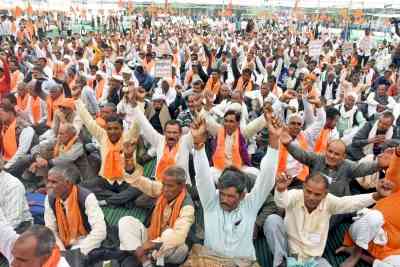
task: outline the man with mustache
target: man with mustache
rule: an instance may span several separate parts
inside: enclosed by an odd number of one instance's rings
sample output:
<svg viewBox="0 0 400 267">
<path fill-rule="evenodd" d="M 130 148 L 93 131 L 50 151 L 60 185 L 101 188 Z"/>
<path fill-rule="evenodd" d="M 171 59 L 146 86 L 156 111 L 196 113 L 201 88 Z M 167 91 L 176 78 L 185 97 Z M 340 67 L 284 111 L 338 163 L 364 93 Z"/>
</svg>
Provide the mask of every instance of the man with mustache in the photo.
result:
<svg viewBox="0 0 400 267">
<path fill-rule="evenodd" d="M 182 129 L 180 123 L 175 120 L 170 120 L 165 123 L 164 131 L 164 135 L 162 135 L 157 131 L 153 127 L 138 106 L 136 107 L 133 113 L 139 124 L 140 125 L 141 133 L 146 141 L 150 143 L 152 147 L 156 149 L 157 156 L 156 173 L 155 175 L 157 180 L 162 180 L 163 172 L 169 167 L 174 165 L 182 167 L 185 171 L 187 176 L 185 177 L 189 178 L 189 168 L 188 164 L 192 143 L 192 139 L 190 133 L 182 135 Z M 186 183 L 190 184 L 190 178 Z"/>
<path fill-rule="evenodd" d="M 286 190 L 291 182 L 290 178 L 284 174 L 278 174 L 274 197 L 277 206 L 285 209 L 285 218 L 283 219 L 277 215 L 270 215 L 270 220 L 267 229 L 267 238 L 269 246 L 274 253 L 274 259 L 273 266 L 308 266 L 327 267 L 331 266 L 327 260 L 322 257 L 326 245 L 329 228 L 329 222 L 332 215 L 348 213 L 356 211 L 369 206 L 390 194 L 393 187 L 393 183 L 382 180 L 378 183 L 377 192 L 368 194 L 341 197 L 337 197 L 329 193 L 330 178 L 322 174 L 315 174 L 307 178 L 302 189 L 298 189 Z"/>
<path fill-rule="evenodd" d="M 205 150 L 206 128 L 204 121 L 197 120 L 193 125 L 192 132 L 194 147 L 194 163 L 196 171 L 196 184 L 204 213 L 205 235 L 204 246 L 197 245 L 193 247 L 190 255 L 184 266 L 257 266 L 256 257 L 253 241 L 253 230 L 257 214 L 274 184 L 274 175 L 277 169 L 278 157 L 279 137 L 281 133 L 281 124 L 270 112 L 267 117 L 267 122 L 269 134 L 269 148 L 261 163 L 261 170 L 253 188 L 248 194 L 245 190 L 246 174 L 234 167 L 229 167 L 225 169 L 219 179 L 217 188 L 210 178 L 211 170 Z"/>
</svg>

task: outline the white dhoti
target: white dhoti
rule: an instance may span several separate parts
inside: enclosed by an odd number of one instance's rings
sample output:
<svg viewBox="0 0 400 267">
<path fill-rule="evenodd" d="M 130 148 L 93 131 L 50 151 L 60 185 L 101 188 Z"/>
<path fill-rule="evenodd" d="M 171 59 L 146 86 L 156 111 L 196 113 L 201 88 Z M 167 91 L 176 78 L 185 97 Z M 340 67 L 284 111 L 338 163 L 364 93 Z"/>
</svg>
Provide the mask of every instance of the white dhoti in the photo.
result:
<svg viewBox="0 0 400 267">
<path fill-rule="evenodd" d="M 364 214 L 352 224 L 349 230 L 349 233 L 354 243 L 358 246 L 365 250 L 368 250 L 368 245 L 371 241 L 379 245 L 386 245 L 388 238 L 386 232 L 383 230 L 384 220 L 383 214 L 377 210 L 370 210 L 366 209 L 362 211 Z M 400 267 L 400 255 L 393 255 L 381 260 L 374 260 L 373 267 Z"/>
<path fill-rule="evenodd" d="M 132 251 L 143 245 L 148 239 L 146 227 L 139 220 L 131 216 L 127 216 L 120 219 L 118 224 L 119 228 L 120 249 L 127 251 Z M 165 262 L 173 264 L 179 264 L 183 262 L 186 258 L 189 250 L 187 244 L 180 245 L 181 246 L 164 250 L 162 254 L 157 256 L 158 258 L 163 257 Z M 163 235 L 169 235 L 168 231 L 173 231 L 168 229 L 163 232 Z"/>
</svg>

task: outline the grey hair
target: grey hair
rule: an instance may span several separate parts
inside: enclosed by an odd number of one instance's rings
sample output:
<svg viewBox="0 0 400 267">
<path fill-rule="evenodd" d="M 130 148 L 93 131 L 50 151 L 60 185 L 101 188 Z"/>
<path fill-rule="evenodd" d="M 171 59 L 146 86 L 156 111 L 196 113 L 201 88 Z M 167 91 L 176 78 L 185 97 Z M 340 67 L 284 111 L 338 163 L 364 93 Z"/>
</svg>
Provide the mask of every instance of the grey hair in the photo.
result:
<svg viewBox="0 0 400 267">
<path fill-rule="evenodd" d="M 181 167 L 177 166 L 172 166 L 165 170 L 164 174 L 165 176 L 169 176 L 174 177 L 177 183 L 182 184 L 186 183 L 186 174 L 185 170 Z"/>
<path fill-rule="evenodd" d="M 117 107 L 114 103 L 109 102 L 102 104 L 100 107 L 100 109 L 108 107 L 112 108 L 113 112 L 116 112 L 117 111 Z"/>
<path fill-rule="evenodd" d="M 304 123 L 304 118 L 301 113 L 293 113 L 289 115 L 287 119 L 287 123 L 290 123 L 292 119 L 297 118 L 299 118 L 301 121 L 303 127 Z"/>
<path fill-rule="evenodd" d="M 62 126 L 65 127 L 68 132 L 75 135 L 77 134 L 77 131 L 75 127 L 72 123 L 70 123 L 66 122 L 68 123 L 63 123 Z"/>
<path fill-rule="evenodd" d="M 35 252 L 35 256 L 40 257 L 50 255 L 52 254 L 52 251 L 56 244 L 56 240 L 54 235 L 52 231 L 47 227 L 42 225 L 32 225 L 31 227 L 26 230 L 23 234 L 22 233 L 18 239 L 18 240 L 22 242 L 28 238 L 33 237 L 37 240 Z"/>
<path fill-rule="evenodd" d="M 53 166 L 49 171 L 49 175 L 51 173 L 56 173 L 60 175 L 66 180 L 70 181 L 71 183 L 76 184 L 80 181 L 81 176 L 79 171 L 76 166 L 75 166 L 71 164 L 61 164 Z"/>
</svg>

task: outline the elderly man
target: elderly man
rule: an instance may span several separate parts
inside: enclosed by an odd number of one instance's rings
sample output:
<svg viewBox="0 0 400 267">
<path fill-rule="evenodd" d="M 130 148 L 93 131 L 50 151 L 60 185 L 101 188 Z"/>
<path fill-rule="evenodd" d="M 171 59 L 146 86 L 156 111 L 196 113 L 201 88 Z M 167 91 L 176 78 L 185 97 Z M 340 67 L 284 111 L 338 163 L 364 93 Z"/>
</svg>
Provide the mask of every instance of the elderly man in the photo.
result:
<svg viewBox="0 0 400 267">
<path fill-rule="evenodd" d="M 71 266 L 67 262 L 64 257 L 61 256 L 59 249 L 56 244 L 56 241 L 54 235 L 51 230 L 43 226 L 35 225 L 31 227 L 21 235 L 18 235 L 12 227 L 7 222 L 1 210 L 0 211 L 0 253 L 5 256 L 8 262 L 11 266 L 26 267 L 41 267 L 45 266 L 60 267 L 67 267 Z"/>
<path fill-rule="evenodd" d="M 400 223 L 398 213 L 398 204 L 400 200 L 400 172 L 397 170 L 400 163 L 400 147 L 397 147 L 391 161 L 389 168 L 386 173 L 385 179 L 389 180 L 395 184 L 394 190 L 392 194 L 379 202 L 371 209 L 361 211 L 359 217 L 351 226 L 348 233 L 345 237 L 344 244 L 349 247 L 340 247 L 337 252 L 347 251 L 352 255 L 344 262 L 343 266 L 352 267 L 356 265 L 360 258 L 365 260 L 375 267 L 394 267 L 400 265 L 400 243 L 398 238 L 400 235 Z M 363 250 L 367 251 L 373 258 L 366 255 Z"/>
<path fill-rule="evenodd" d="M 368 116 L 371 117 L 378 113 L 381 113 L 385 111 L 393 111 L 394 108 L 396 104 L 396 101 L 390 96 L 388 96 L 388 91 L 387 88 L 389 87 L 384 84 L 381 84 L 377 86 L 376 92 L 372 92 L 368 97 L 366 103 L 367 101 L 368 107 Z"/>
<path fill-rule="evenodd" d="M 308 266 L 327 267 L 331 266 L 327 260 L 322 257 L 326 245 L 329 229 L 329 221 L 332 215 L 353 212 L 369 206 L 384 197 L 390 194 L 393 185 L 382 180 L 378 185 L 376 193 L 342 197 L 337 197 L 329 193 L 330 178 L 320 174 L 315 174 L 307 178 L 302 189 L 293 189 L 288 191 L 287 188 L 291 182 L 290 178 L 283 174 L 279 174 L 277 179 L 274 197 L 277 206 L 285 209 L 285 219 L 283 220 L 280 216 L 274 215 L 269 216 L 267 226 L 267 240 L 270 247 L 274 253 L 274 259 L 273 266 Z"/>
<path fill-rule="evenodd" d="M 162 134 L 165 130 L 165 126 L 167 121 L 171 120 L 171 114 L 168 107 L 166 103 L 166 98 L 164 94 L 157 93 L 157 92 L 152 95 L 151 104 L 147 106 L 147 108 L 145 111 L 146 116 L 153 127 L 158 133 Z"/>
<path fill-rule="evenodd" d="M 25 155 L 28 154 L 35 141 L 35 133 L 33 128 L 28 123 L 17 116 L 14 106 L 10 106 L 5 104 L 0 104 L 1 139 L 1 155 L 6 162 L 4 168 L 7 171 L 17 177 L 20 177 L 25 167 L 25 162 L 19 160 Z"/>
<path fill-rule="evenodd" d="M 315 105 L 316 109 L 316 116 L 313 122 L 307 126 L 306 130 L 302 130 L 304 123 L 303 117 L 299 114 L 291 114 L 288 118 L 288 132 L 293 139 L 293 142 L 306 151 L 312 151 L 316 140 L 325 123 L 325 113 L 321 105 L 321 102 L 317 99 L 308 98 L 303 100 L 305 111 L 305 116 L 312 116 L 313 111 L 312 108 L 311 103 Z M 297 186 L 302 184 L 309 173 L 308 166 L 303 165 L 289 154 L 285 146 L 281 144 L 280 149 L 278 169 L 279 174 L 283 172 L 293 178 L 293 184 L 290 186 Z"/>
<path fill-rule="evenodd" d="M 261 163 L 261 170 L 251 191 L 246 194 L 245 187 L 246 175 L 235 167 L 226 168 L 220 177 L 217 191 L 214 182 L 210 179 L 211 171 L 204 147 L 206 126 L 203 122 L 196 122 L 192 130 L 194 146 L 194 161 L 196 172 L 195 178 L 199 195 L 204 213 L 205 235 L 204 246 L 197 245 L 193 247 L 189 257 L 184 266 L 257 266 L 256 257 L 253 241 L 253 231 L 256 218 L 258 212 L 274 185 L 274 175 L 277 169 L 278 157 L 279 137 L 281 133 L 281 124 L 269 113 L 267 120 L 269 135 L 269 147 L 266 154 Z M 201 261 L 205 265 L 197 265 Z"/>
<path fill-rule="evenodd" d="M 25 188 L 18 178 L 15 177 L 3 170 L 4 162 L 0 156 L 0 181 L 1 185 L 0 190 L 0 211 L 4 216 L 7 223 L 18 233 L 23 232 L 26 228 L 30 226 L 33 220 L 29 210 L 29 208 L 25 194 Z"/>
<path fill-rule="evenodd" d="M 61 84 L 53 84 L 47 89 L 49 90 L 49 94 L 45 97 L 46 105 L 47 103 L 47 122 L 46 124 L 48 128 L 51 128 L 56 110 L 58 109 L 58 105 L 61 100 L 64 99 L 63 90 L 63 88 Z M 40 96 L 43 97 L 43 94 Z"/>
<path fill-rule="evenodd" d="M 144 177 L 131 175 L 126 175 L 125 180 L 132 186 L 137 188 L 150 197 L 158 198 L 155 208 L 152 213 L 150 225 L 148 229 L 139 221 L 132 217 L 124 217 L 119 220 L 119 234 L 121 250 L 128 251 L 134 251 L 134 257 L 130 257 L 124 261 L 124 265 L 131 261 L 139 261 L 145 266 L 151 266 L 145 263 L 152 262 L 151 252 L 156 250 L 155 259 L 159 263 L 162 261 L 173 264 L 181 264 L 185 259 L 188 253 L 188 247 L 185 242 L 192 224 L 194 223 L 194 207 L 190 196 L 186 190 L 186 175 L 185 170 L 180 167 L 171 166 L 163 174 L 162 182 L 154 181 Z M 129 163 L 125 163 L 125 169 L 129 172 Z"/>
<path fill-rule="evenodd" d="M 370 154 L 376 156 L 386 149 L 386 148 L 395 146 L 400 144 L 400 137 L 396 135 L 395 127 L 393 126 L 394 118 L 393 114 L 390 112 L 384 112 L 377 121 L 373 122 L 369 122 L 365 123 L 363 127 L 359 129 L 353 138 L 352 143 L 347 147 L 348 152 L 347 152 L 349 159 L 357 161 Z"/>
<path fill-rule="evenodd" d="M 344 102 L 335 106 L 338 111 L 340 112 L 340 116 L 336 126 L 338 132 L 340 136 L 344 140 L 346 144 L 350 144 L 352 139 L 352 138 L 359 128 L 361 128 L 366 121 L 362 113 L 358 108 L 356 104 L 357 95 L 353 93 L 348 93 L 344 98 Z"/>
<path fill-rule="evenodd" d="M 69 165 L 58 165 L 50 169 L 47 181 L 47 186 L 48 195 L 45 201 L 45 212 L 44 216 L 45 224 L 54 233 L 58 247 L 65 253 L 67 260 L 72 266 L 86 266 L 77 264 L 83 260 L 82 255 L 87 255 L 96 248 L 99 248 L 102 242 L 106 237 L 107 231 L 103 213 L 94 194 L 80 186 L 76 185 L 80 178 L 80 175 L 77 169 Z"/>
<path fill-rule="evenodd" d="M 23 177 L 25 181 L 37 181 L 32 175 L 33 174 L 37 177 L 47 178 L 48 169 L 56 165 L 63 164 L 74 164 L 80 172 L 82 180 L 88 180 L 95 177 L 94 173 L 89 163 L 81 141 L 79 140 L 76 128 L 70 123 L 64 123 L 59 127 L 57 138 L 45 141 L 32 148 L 32 159 L 29 171 L 24 173 Z M 40 184 L 36 182 L 36 186 Z"/>
<path fill-rule="evenodd" d="M 379 156 L 377 160 L 369 162 L 360 163 L 356 163 L 346 159 L 346 146 L 341 140 L 334 140 L 328 143 L 327 149 L 325 154 L 321 154 L 305 151 L 295 144 L 293 143 L 293 139 L 286 130 L 282 135 L 281 144 L 285 146 L 290 154 L 297 160 L 303 164 L 309 167 L 310 175 L 321 173 L 329 177 L 332 181 L 329 187 L 329 192 L 337 196 L 344 196 L 350 194 L 349 182 L 353 179 L 375 173 L 376 172 L 383 168 L 387 168 L 389 163 L 386 154 Z"/>
</svg>

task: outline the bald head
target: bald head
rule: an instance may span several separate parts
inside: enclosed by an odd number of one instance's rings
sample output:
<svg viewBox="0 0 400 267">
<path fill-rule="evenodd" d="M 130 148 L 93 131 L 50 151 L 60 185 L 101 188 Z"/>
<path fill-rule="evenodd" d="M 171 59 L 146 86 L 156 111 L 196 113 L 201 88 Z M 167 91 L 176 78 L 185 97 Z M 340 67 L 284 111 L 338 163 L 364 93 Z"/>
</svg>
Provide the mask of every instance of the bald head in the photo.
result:
<svg viewBox="0 0 400 267">
<path fill-rule="evenodd" d="M 336 168 L 345 160 L 346 156 L 346 145 L 343 141 L 339 140 L 334 140 L 330 142 L 329 141 L 325 155 L 325 161 L 326 165 L 330 168 Z"/>
</svg>

